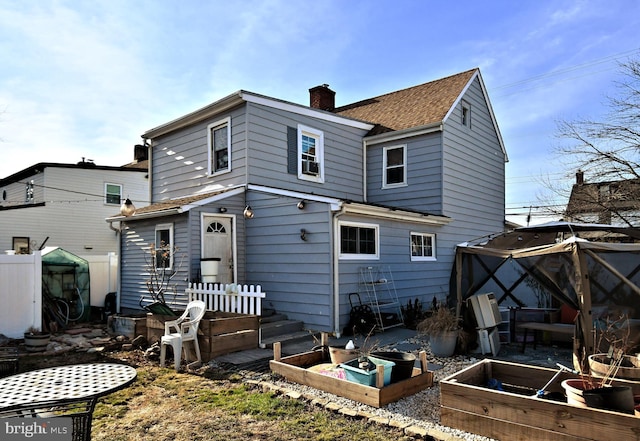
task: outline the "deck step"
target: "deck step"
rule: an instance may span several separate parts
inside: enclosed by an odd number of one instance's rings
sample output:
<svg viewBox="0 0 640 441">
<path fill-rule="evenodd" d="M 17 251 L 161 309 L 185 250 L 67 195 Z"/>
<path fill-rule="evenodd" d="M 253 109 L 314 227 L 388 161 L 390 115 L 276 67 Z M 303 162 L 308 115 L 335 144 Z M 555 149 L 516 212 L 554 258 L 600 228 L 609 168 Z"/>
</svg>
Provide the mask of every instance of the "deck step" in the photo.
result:
<svg viewBox="0 0 640 441">
<path fill-rule="evenodd" d="M 268 338 L 280 335 L 292 333 L 304 330 L 303 329 L 303 322 L 296 320 L 283 319 L 271 322 L 264 323 L 264 322 L 260 324 L 262 336 L 263 341 Z"/>
<path fill-rule="evenodd" d="M 265 348 L 272 348 L 275 342 L 280 342 L 283 347 L 287 346 L 303 344 L 307 346 L 310 350 L 314 345 L 314 340 L 312 335 L 309 331 L 303 330 L 298 331 L 279 334 L 268 337 L 263 337 L 262 342 Z"/>
<path fill-rule="evenodd" d="M 286 320 L 289 318 L 284 314 L 277 313 L 273 313 L 273 314 L 266 316 L 262 315 L 260 319 L 262 324 L 272 323 L 281 321 Z"/>
</svg>

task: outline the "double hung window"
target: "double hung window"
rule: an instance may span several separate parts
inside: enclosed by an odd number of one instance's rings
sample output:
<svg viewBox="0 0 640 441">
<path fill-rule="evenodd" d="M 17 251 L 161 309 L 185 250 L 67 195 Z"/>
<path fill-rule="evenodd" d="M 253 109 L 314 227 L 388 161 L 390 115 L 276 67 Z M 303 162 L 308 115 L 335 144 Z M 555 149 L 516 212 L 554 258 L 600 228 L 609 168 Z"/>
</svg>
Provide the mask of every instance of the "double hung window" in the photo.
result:
<svg viewBox="0 0 640 441">
<path fill-rule="evenodd" d="M 209 163 L 209 174 L 215 174 L 231 171 L 231 137 L 230 118 L 226 118 L 215 122 L 208 126 Z"/>
<path fill-rule="evenodd" d="M 122 186 L 118 184 L 105 183 L 105 204 L 112 204 L 116 205 L 120 204 L 121 200 L 122 192 Z"/>
<path fill-rule="evenodd" d="M 155 262 L 155 269 L 166 269 L 168 270 L 173 268 L 174 253 L 173 232 L 173 224 L 157 224 L 155 230 L 155 236 L 154 253 L 153 258 Z"/>
<path fill-rule="evenodd" d="M 436 260 L 436 255 L 435 234 L 420 233 L 412 232 L 411 235 L 411 260 L 414 261 Z"/>
<path fill-rule="evenodd" d="M 298 125 L 298 178 L 319 182 L 324 182 L 324 166 L 323 162 L 324 156 L 324 136 L 322 132 L 318 130 L 309 127 Z"/>
<path fill-rule="evenodd" d="M 402 186 L 406 185 L 407 181 L 406 172 L 406 145 L 401 146 L 385 147 L 383 150 L 383 188 Z"/>
</svg>

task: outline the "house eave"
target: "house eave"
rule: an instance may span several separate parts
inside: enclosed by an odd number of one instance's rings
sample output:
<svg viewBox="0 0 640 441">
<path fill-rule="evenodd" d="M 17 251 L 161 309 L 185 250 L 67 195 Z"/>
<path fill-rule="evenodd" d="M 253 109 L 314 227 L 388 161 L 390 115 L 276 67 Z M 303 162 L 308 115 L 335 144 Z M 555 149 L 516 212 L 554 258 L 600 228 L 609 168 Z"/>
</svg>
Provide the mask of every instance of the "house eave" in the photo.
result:
<svg viewBox="0 0 640 441">
<path fill-rule="evenodd" d="M 242 96 L 242 91 L 238 91 L 202 108 L 147 131 L 142 136 L 142 138 L 151 140 L 174 131 L 194 124 L 204 120 L 235 107 L 245 102 Z"/>
<path fill-rule="evenodd" d="M 445 216 L 441 216 L 425 213 L 407 211 L 390 207 L 383 207 L 354 203 L 344 203 L 341 211 L 345 214 L 365 216 L 393 220 L 410 222 L 433 226 L 446 226 L 455 219 Z"/>
<path fill-rule="evenodd" d="M 215 116 L 247 102 L 253 103 L 294 113 L 341 124 L 365 130 L 369 130 L 373 128 L 373 124 L 338 115 L 330 112 L 323 111 L 306 106 L 300 105 L 241 90 L 202 108 L 147 131 L 142 136 L 142 138 L 151 140 L 174 131 L 200 122 Z"/>
<path fill-rule="evenodd" d="M 244 192 L 246 186 L 242 185 L 228 190 L 226 190 L 206 198 L 201 199 L 193 202 L 165 209 L 161 209 L 152 211 L 139 213 L 135 212 L 133 215 L 128 217 L 120 215 L 110 217 L 105 219 L 107 222 L 128 221 L 163 217 L 185 213 L 194 208 L 200 207 L 217 201 L 223 200 L 227 198 Z"/>
</svg>

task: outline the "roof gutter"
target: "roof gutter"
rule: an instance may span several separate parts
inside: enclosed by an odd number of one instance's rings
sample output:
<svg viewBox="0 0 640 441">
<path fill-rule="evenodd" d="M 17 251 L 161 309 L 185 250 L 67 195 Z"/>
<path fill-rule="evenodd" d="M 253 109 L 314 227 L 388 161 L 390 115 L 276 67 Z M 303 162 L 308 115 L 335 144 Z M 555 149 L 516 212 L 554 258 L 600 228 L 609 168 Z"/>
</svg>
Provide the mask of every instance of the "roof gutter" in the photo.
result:
<svg viewBox="0 0 640 441">
<path fill-rule="evenodd" d="M 379 207 L 360 204 L 344 204 L 342 210 L 341 214 L 347 214 L 367 216 L 399 221 L 416 222 L 428 225 L 437 226 L 443 226 L 450 223 L 455 219 L 445 216 L 441 216 L 424 213 L 405 211 L 401 209 L 384 207 Z"/>
</svg>

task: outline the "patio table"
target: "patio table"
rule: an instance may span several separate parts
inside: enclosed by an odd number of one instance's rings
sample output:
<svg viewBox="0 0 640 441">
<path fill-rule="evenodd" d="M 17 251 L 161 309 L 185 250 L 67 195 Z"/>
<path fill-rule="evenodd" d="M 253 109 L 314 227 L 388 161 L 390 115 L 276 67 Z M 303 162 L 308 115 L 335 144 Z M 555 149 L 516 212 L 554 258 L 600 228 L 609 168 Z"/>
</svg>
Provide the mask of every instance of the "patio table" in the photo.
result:
<svg viewBox="0 0 640 441">
<path fill-rule="evenodd" d="M 136 370 L 132 367 L 123 364 L 105 363 L 91 363 L 60 366 L 36 370 L 0 378 L 0 408 L 34 403 L 83 398 L 96 398 L 108 394 L 125 387 L 132 383 L 136 377 Z"/>
</svg>

